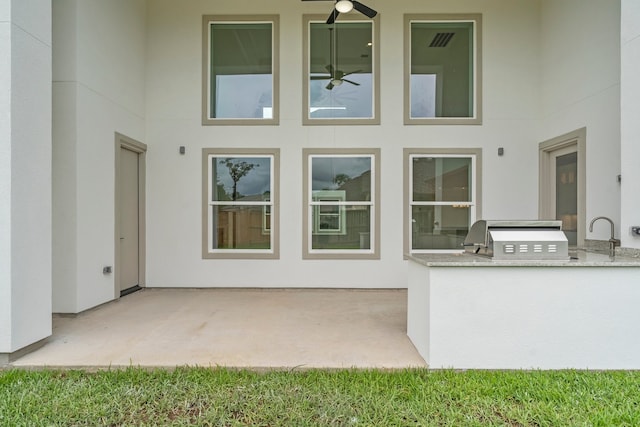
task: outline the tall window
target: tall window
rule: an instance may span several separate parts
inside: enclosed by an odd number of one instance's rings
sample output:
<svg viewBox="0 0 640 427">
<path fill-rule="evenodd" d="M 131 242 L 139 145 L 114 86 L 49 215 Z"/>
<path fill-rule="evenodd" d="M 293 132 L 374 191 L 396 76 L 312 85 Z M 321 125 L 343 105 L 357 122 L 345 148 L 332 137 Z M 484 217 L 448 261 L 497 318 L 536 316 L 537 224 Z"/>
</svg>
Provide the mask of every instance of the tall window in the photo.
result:
<svg viewBox="0 0 640 427">
<path fill-rule="evenodd" d="M 203 121 L 203 125 L 220 124 L 278 124 L 278 77 L 277 73 L 278 55 L 278 16 L 203 16 L 203 23 Z"/>
<path fill-rule="evenodd" d="M 305 26 L 304 51 L 305 63 L 303 69 L 304 95 L 303 100 L 304 124 L 379 124 L 378 78 L 377 74 L 378 64 L 378 40 L 376 28 L 377 21 L 366 19 L 342 20 L 329 25 L 325 23 L 326 17 L 305 16 Z"/>
<path fill-rule="evenodd" d="M 424 151 L 420 152 L 405 150 L 405 185 L 407 189 L 407 201 L 405 215 L 409 224 L 405 228 L 405 249 L 412 253 L 463 251 L 462 245 L 470 226 L 477 218 L 479 209 L 477 199 L 479 184 L 478 161 L 480 154 L 479 150 L 460 150 L 448 153 Z"/>
<path fill-rule="evenodd" d="M 303 151 L 304 161 L 304 193 L 305 197 L 304 258 L 379 258 L 379 211 L 378 192 L 379 184 L 378 169 L 379 150 L 314 150 L 308 149 Z"/>
<path fill-rule="evenodd" d="M 279 150 L 239 150 L 203 149 L 203 193 L 204 198 L 203 209 L 204 220 L 203 251 L 203 258 L 278 258 L 277 174 Z"/>
<path fill-rule="evenodd" d="M 481 15 L 405 15 L 405 124 L 481 124 L 481 58 L 480 53 L 481 31 Z"/>
</svg>

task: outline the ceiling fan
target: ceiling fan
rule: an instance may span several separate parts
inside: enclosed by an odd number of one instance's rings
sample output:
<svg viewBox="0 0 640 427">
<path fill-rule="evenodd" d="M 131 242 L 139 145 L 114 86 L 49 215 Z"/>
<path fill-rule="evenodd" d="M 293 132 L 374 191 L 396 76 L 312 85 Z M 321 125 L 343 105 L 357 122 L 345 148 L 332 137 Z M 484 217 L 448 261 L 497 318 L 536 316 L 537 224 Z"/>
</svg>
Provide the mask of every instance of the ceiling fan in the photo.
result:
<svg viewBox="0 0 640 427">
<path fill-rule="evenodd" d="M 363 14 L 369 18 L 373 18 L 377 15 L 377 11 L 357 1 L 353 0 L 333 0 L 335 3 L 334 8 L 328 18 L 326 24 L 333 24 L 337 18 L 340 13 L 348 13 L 354 9 Z M 308 1 L 328 1 L 326 0 L 302 0 L 303 2 Z"/>
<path fill-rule="evenodd" d="M 334 39 L 333 28 L 328 28 L 329 34 L 330 59 L 331 63 L 325 67 L 329 74 L 328 76 L 322 75 L 316 75 L 310 76 L 311 80 L 324 80 L 329 79 L 329 82 L 325 88 L 331 91 L 334 87 L 339 86 L 344 82 L 346 82 L 356 86 L 360 86 L 360 84 L 354 81 L 344 78 L 347 76 L 362 72 L 362 70 L 358 70 L 347 72 L 337 69 L 337 46 L 335 46 Z M 334 47 L 336 51 L 334 55 Z M 336 66 L 334 68 L 334 61 Z"/>
<path fill-rule="evenodd" d="M 329 73 L 329 76 L 311 76 L 311 80 L 326 80 L 327 78 L 331 79 L 325 88 L 328 90 L 332 90 L 335 86 L 340 86 L 344 81 L 353 85 L 359 86 L 361 84 L 345 78 L 348 75 L 358 73 L 363 70 L 358 70 L 350 72 L 345 73 L 344 71 L 336 69 L 330 64 L 325 67 Z"/>
<path fill-rule="evenodd" d="M 333 24 L 337 18 L 340 13 L 347 13 L 354 9 L 363 14 L 369 18 L 374 18 L 378 12 L 361 3 L 357 1 L 353 0 L 337 0 L 332 11 L 327 20 L 326 24 Z"/>
</svg>

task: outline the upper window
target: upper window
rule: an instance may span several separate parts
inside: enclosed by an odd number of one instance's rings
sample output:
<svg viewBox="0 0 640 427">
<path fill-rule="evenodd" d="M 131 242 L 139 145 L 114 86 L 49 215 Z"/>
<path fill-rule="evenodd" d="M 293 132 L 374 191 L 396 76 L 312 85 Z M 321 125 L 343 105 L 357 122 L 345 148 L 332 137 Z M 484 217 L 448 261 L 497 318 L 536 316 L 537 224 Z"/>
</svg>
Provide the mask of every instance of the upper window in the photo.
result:
<svg viewBox="0 0 640 427">
<path fill-rule="evenodd" d="M 278 258 L 277 180 L 278 160 L 278 150 L 243 150 L 203 149 L 203 195 L 204 199 L 203 208 L 203 258 Z"/>
<path fill-rule="evenodd" d="M 405 183 L 406 191 L 405 214 L 405 252 L 412 253 L 463 251 L 462 245 L 471 225 L 479 215 L 478 196 L 480 185 L 479 162 L 480 150 L 415 150 L 405 149 Z"/>
<path fill-rule="evenodd" d="M 303 99 L 303 124 L 379 124 L 379 99 L 378 70 L 379 58 L 378 37 L 376 29 L 377 20 L 350 18 L 330 24 L 325 23 L 327 17 L 305 16 L 304 51 L 305 62 L 303 69 L 304 94 Z"/>
<path fill-rule="evenodd" d="M 304 161 L 304 191 L 305 203 L 304 240 L 304 258 L 379 258 L 379 205 L 378 198 L 379 178 L 378 167 L 379 150 L 361 150 L 305 149 L 303 153 Z"/>
<path fill-rule="evenodd" d="M 481 124 L 481 15 L 405 15 L 405 124 Z"/>
<path fill-rule="evenodd" d="M 222 124 L 278 124 L 278 75 L 277 71 L 278 57 L 278 16 L 203 16 L 203 125 Z"/>
</svg>

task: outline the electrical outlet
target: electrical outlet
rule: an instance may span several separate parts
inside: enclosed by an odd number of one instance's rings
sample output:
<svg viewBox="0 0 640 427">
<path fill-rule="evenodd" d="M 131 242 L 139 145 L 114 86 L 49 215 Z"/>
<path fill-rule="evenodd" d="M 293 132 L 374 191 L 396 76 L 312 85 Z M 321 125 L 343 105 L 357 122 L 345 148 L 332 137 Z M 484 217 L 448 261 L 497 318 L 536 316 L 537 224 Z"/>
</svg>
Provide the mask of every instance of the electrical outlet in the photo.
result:
<svg viewBox="0 0 640 427">
<path fill-rule="evenodd" d="M 631 229 L 631 233 L 634 235 L 636 235 L 640 236 L 640 226 L 632 226 Z"/>
<path fill-rule="evenodd" d="M 103 267 L 103 274 L 108 274 L 112 273 L 112 266 L 107 266 Z"/>
</svg>

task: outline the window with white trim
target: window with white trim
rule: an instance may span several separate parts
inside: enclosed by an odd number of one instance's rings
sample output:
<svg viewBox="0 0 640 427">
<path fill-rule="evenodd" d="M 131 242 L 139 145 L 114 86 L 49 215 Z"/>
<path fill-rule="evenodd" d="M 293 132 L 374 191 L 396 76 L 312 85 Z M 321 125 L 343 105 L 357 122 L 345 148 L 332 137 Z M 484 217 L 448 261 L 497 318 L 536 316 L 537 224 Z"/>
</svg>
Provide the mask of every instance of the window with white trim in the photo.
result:
<svg viewBox="0 0 640 427">
<path fill-rule="evenodd" d="M 379 185 L 378 168 L 379 150 L 319 150 L 305 149 L 304 153 L 305 163 L 304 171 L 305 199 L 305 239 L 304 258 L 379 258 L 378 234 L 379 230 L 379 222 L 378 189 Z"/>
<path fill-rule="evenodd" d="M 477 195 L 479 186 L 478 161 L 479 154 L 435 154 L 406 152 L 408 182 L 407 191 L 408 206 L 406 212 L 408 223 L 406 241 L 410 253 L 447 252 L 453 251 L 458 252 L 464 249 L 462 245 L 470 227 L 476 220 L 478 213 Z"/>
<path fill-rule="evenodd" d="M 277 46 L 279 17 L 270 15 L 248 16 L 223 16 L 203 16 L 203 125 L 222 124 L 261 125 L 278 123 L 278 51 Z"/>
<path fill-rule="evenodd" d="M 377 20 L 355 18 L 343 19 L 332 24 L 326 24 L 326 16 L 305 16 L 303 83 L 303 124 L 379 124 L 379 114 L 378 51 Z"/>
<path fill-rule="evenodd" d="M 203 258 L 277 258 L 278 239 L 277 228 L 277 184 L 278 150 L 235 150 L 203 149 L 204 163 L 203 167 L 205 199 L 203 208 L 205 231 L 203 241 Z"/>
<path fill-rule="evenodd" d="M 481 124 L 481 57 L 480 53 L 481 31 L 481 14 L 468 15 L 405 15 L 405 124 Z"/>
</svg>

